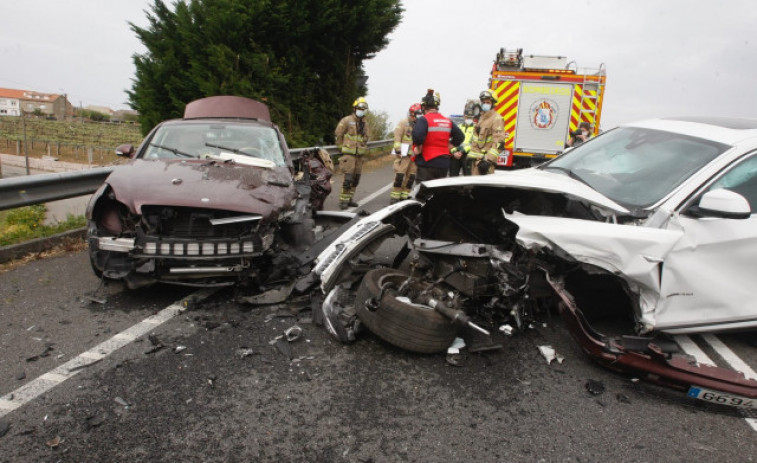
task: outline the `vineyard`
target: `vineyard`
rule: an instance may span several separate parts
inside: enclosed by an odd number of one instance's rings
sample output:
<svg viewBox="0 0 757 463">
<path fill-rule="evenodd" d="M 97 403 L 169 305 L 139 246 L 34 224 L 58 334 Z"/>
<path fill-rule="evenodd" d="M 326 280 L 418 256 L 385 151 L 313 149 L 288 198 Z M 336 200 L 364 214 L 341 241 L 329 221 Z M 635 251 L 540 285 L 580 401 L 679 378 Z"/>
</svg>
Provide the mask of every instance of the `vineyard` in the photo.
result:
<svg viewBox="0 0 757 463">
<path fill-rule="evenodd" d="M 112 163 L 118 159 L 114 152 L 118 145 L 125 143 L 139 144 L 143 138 L 139 124 L 125 124 L 76 120 L 58 121 L 39 118 L 0 117 L 0 152 L 8 154 L 25 155 L 24 139 L 26 138 L 26 149 L 30 157 L 52 156 L 62 161 L 85 163 L 91 162 L 103 165 Z"/>
</svg>

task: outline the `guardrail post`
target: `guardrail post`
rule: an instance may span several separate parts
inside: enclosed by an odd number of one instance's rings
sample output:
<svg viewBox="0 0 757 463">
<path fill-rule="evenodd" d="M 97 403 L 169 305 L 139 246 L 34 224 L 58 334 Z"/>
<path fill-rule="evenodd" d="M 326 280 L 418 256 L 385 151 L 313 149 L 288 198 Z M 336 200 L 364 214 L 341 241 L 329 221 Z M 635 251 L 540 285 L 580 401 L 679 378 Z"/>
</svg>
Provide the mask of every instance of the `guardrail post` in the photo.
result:
<svg viewBox="0 0 757 463">
<path fill-rule="evenodd" d="M 91 169 L 93 158 L 93 149 L 92 147 L 88 147 L 87 149 L 88 163 L 88 164 Z"/>
</svg>

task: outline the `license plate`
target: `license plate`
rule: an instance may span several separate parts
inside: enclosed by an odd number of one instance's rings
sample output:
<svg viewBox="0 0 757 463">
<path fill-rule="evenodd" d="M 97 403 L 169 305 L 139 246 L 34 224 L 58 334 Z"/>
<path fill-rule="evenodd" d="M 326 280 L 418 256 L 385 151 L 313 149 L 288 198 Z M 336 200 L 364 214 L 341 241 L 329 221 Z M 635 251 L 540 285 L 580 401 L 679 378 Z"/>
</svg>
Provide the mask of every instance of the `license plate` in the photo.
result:
<svg viewBox="0 0 757 463">
<path fill-rule="evenodd" d="M 730 406 L 750 408 L 757 408 L 757 400 L 721 392 L 704 388 L 695 387 L 691 386 L 687 395 L 690 397 L 706 401 Z"/>
</svg>

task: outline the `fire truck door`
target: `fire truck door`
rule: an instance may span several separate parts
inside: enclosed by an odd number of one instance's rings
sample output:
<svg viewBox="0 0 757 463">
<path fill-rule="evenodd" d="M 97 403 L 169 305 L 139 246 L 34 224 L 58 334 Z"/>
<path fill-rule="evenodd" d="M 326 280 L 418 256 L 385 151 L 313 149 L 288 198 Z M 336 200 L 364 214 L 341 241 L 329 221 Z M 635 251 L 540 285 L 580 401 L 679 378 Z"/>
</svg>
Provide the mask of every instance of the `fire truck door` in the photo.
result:
<svg viewBox="0 0 757 463">
<path fill-rule="evenodd" d="M 563 151 L 566 139 L 570 117 L 571 102 L 573 91 L 573 85 L 568 83 L 522 82 L 520 89 L 517 128 L 514 142 L 516 151 L 547 154 L 555 154 Z"/>
</svg>

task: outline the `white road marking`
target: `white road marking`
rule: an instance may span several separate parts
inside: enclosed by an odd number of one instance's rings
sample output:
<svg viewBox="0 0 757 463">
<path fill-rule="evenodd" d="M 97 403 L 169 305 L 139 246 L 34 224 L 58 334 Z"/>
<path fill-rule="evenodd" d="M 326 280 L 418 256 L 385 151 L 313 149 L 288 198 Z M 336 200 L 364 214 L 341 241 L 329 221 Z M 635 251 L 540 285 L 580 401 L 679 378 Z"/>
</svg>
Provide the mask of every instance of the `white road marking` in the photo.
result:
<svg viewBox="0 0 757 463">
<path fill-rule="evenodd" d="M 684 351 L 686 353 L 694 357 L 698 364 L 713 366 L 716 366 L 715 362 L 710 359 L 707 355 L 691 338 L 686 335 L 673 335 L 676 342 Z"/>
<path fill-rule="evenodd" d="M 712 334 L 705 334 L 701 336 L 723 359 L 734 370 L 742 372 L 746 378 L 757 380 L 757 373 L 739 357 L 727 346 L 718 338 Z M 757 418 L 745 417 L 744 419 L 754 431 L 757 431 Z"/>
<path fill-rule="evenodd" d="M 129 344 L 138 338 L 147 334 L 162 324 L 170 320 L 186 310 L 185 301 L 199 302 L 213 294 L 218 289 L 209 289 L 195 292 L 186 298 L 171 305 L 156 314 L 149 317 L 74 358 L 0 398 L 0 418 L 43 394 L 83 370 L 88 366 L 97 363 L 117 350 Z"/>
<path fill-rule="evenodd" d="M 392 186 L 392 184 L 389 184 L 384 187 L 376 191 L 370 195 L 364 198 L 360 201 L 358 203 L 359 207 L 370 202 L 371 201 L 375 198 L 381 195 L 386 193 Z"/>
</svg>

